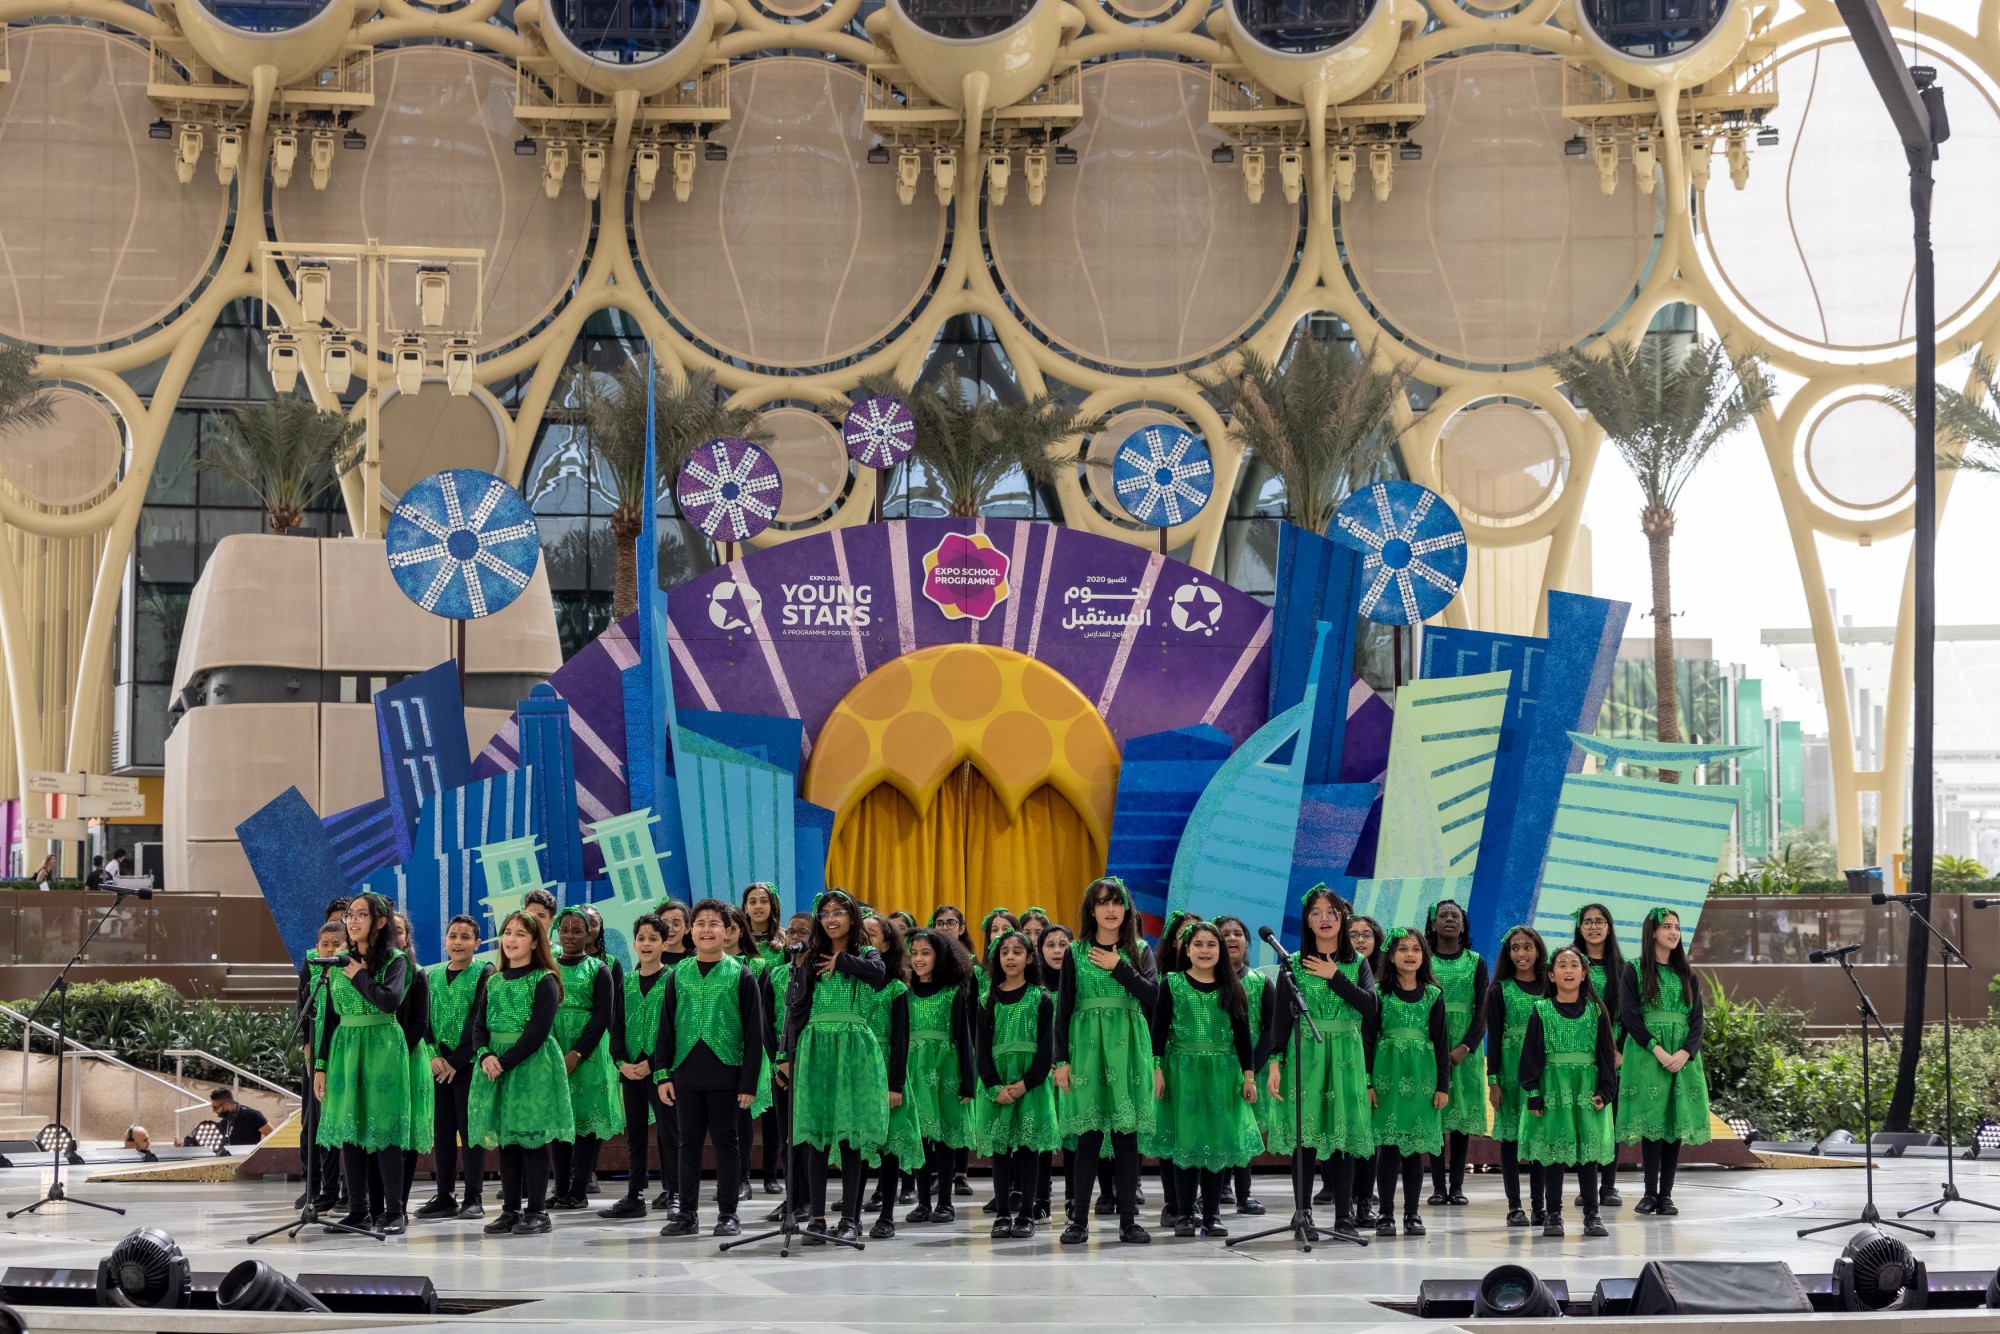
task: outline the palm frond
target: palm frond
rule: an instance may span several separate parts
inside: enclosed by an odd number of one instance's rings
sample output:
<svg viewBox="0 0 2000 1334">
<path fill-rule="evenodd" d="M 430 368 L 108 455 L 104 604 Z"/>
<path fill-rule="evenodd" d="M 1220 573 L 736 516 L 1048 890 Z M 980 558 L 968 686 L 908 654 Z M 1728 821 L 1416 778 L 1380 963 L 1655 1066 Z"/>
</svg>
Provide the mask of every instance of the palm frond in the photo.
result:
<svg viewBox="0 0 2000 1334">
<path fill-rule="evenodd" d="M 206 435 L 198 467 L 236 482 L 258 496 L 276 533 L 299 525 L 308 509 L 360 460 L 362 426 L 337 411 L 323 411 L 309 399 L 287 396 L 230 410 Z"/>
<path fill-rule="evenodd" d="M 567 388 L 580 413 L 585 440 L 603 461 L 617 492 L 619 509 L 642 515 L 647 436 L 647 366 L 635 359 L 608 373 L 581 366 L 569 377 Z M 702 368 L 677 379 L 662 367 L 654 372 L 654 429 L 657 451 L 657 479 L 661 496 L 673 488 L 682 466 L 700 444 L 730 435 L 768 445 L 773 437 L 756 409 L 730 406 L 719 397 L 713 374 Z"/>
<path fill-rule="evenodd" d="M 38 378 L 38 355 L 30 348 L 10 343 L 0 343 L 0 433 L 35 426 L 50 425 L 56 420 L 52 394 Z"/>
<path fill-rule="evenodd" d="M 1935 415 L 1939 468 L 2000 475 L 2000 415 L 1995 405 L 2000 403 L 2000 377 L 1993 357 L 1981 352 L 1974 360 L 1973 377 L 1979 391 L 1973 395 L 1940 384 L 1935 391 Z M 1889 389 L 1885 397 L 1913 421 L 1915 417 L 1916 396 L 1913 385 Z"/>
</svg>

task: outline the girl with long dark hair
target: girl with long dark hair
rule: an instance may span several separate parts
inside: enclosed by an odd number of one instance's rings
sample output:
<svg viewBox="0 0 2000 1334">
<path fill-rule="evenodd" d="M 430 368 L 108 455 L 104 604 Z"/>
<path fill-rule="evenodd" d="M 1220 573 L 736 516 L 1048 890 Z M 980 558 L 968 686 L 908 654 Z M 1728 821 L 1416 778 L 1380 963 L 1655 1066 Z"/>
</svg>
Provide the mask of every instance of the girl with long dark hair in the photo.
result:
<svg viewBox="0 0 2000 1334">
<path fill-rule="evenodd" d="M 483 1218 L 485 1152 L 470 1135 L 469 1100 L 474 1080 L 471 1014 L 482 981 L 492 969 L 490 964 L 473 960 L 480 943 L 479 923 L 463 914 L 450 918 L 444 934 L 446 961 L 428 968 L 428 1027 L 436 1052 L 431 1061 L 427 1083 L 433 1097 L 435 1197 L 415 1212 L 418 1219 Z M 463 1187 L 455 1197 L 453 1188 L 461 1179 L 459 1169 L 462 1141 Z"/>
<path fill-rule="evenodd" d="M 1053 1151 L 1060 1137 L 1055 1100 L 1048 1079 L 1053 1059 L 1053 1007 L 1045 991 L 1035 983 L 1035 943 L 1023 932 L 1011 931 L 995 940 L 984 964 L 990 979 L 987 999 L 981 1007 L 977 1042 L 980 1089 L 973 1120 L 972 1145 L 993 1163 L 996 1205 L 992 1238 L 1026 1238 L 1034 1236 L 1033 1204 L 1039 1155 Z"/>
<path fill-rule="evenodd" d="M 1466 944 L 1467 920 L 1461 905 L 1449 898 L 1432 906 L 1427 915 L 1426 940 L 1430 950 L 1432 972 L 1442 993 L 1448 1029 L 1448 1059 L 1451 1066 L 1449 1100 L 1440 1118 L 1445 1150 L 1432 1158 L 1431 1206 L 1468 1204 L 1463 1188 L 1472 1137 L 1486 1135 L 1488 1125 L 1483 1062 L 1477 1058 L 1485 1031 L 1484 1000 L 1491 981 L 1486 961 Z"/>
<path fill-rule="evenodd" d="M 1625 964 L 1617 937 L 1615 923 L 1608 908 L 1602 902 L 1584 904 L 1575 914 L 1575 930 L 1572 942 L 1583 953 L 1594 988 L 1611 1019 L 1614 1045 L 1621 1068 L 1623 1059 L 1622 986 Z M 1616 1188 L 1616 1160 L 1611 1161 L 1600 1172 L 1600 1205 L 1611 1206 L 1622 1204 L 1622 1197 Z M 1613 1111 L 1616 1121 L 1617 1107 L 1614 1100 Z"/>
<path fill-rule="evenodd" d="M 1585 956 L 1575 946 L 1565 944 L 1549 962 L 1550 994 L 1536 1001 L 1527 1022 L 1518 1071 L 1525 1110 L 1520 1129 L 1519 1150 L 1523 1159 L 1539 1165 L 1544 1173 L 1545 1238 L 1565 1235 L 1561 1215 L 1563 1175 L 1568 1168 L 1578 1171 L 1586 1237 L 1607 1237 L 1599 1212 L 1598 1170 L 1616 1151 L 1610 1105 L 1617 1078 L 1609 1020 L 1590 983 Z"/>
<path fill-rule="evenodd" d="M 1522 1165 L 1518 1149 L 1523 1111 L 1519 1082 L 1519 1061 L 1529 1018 L 1536 1002 L 1548 993 L 1547 946 L 1538 931 L 1526 926 L 1515 926 L 1500 941 L 1501 971 L 1487 992 L 1486 1005 L 1488 1099 L 1494 1110 L 1492 1133 L 1500 1148 L 1500 1163 L 1508 1208 L 1507 1225 L 1515 1227 L 1541 1226 L 1545 1220 L 1543 1174 L 1538 1166 L 1528 1166 L 1532 1215 L 1523 1210 L 1520 1181 Z"/>
<path fill-rule="evenodd" d="M 574 1137 L 564 1053 L 554 1034 L 563 985 L 539 919 L 525 911 L 516 911 L 503 920 L 499 938 L 500 967 L 482 979 L 470 1019 L 476 1067 L 468 1111 L 472 1140 L 485 1150 L 498 1150 L 502 1211 L 482 1229 L 487 1235 L 547 1233 L 551 1226 L 545 1207 L 551 1168 L 551 1144 Z"/>
<path fill-rule="evenodd" d="M 955 939 L 931 928 L 920 928 L 907 938 L 910 1033 L 904 1083 L 905 1105 L 917 1126 L 922 1149 L 921 1165 L 915 1168 L 917 1205 L 904 1219 L 910 1223 L 951 1222 L 956 1217 L 950 1194 L 952 1152 L 970 1144 L 972 1103 L 975 1090 L 976 1064 L 972 1039 L 976 1001 L 968 985 L 971 963 Z"/>
<path fill-rule="evenodd" d="M 1669 1216 L 1679 1213 L 1671 1197 L 1682 1144 L 1707 1144 L 1711 1134 L 1708 1096 L 1701 1047 L 1705 1024 L 1701 992 L 1685 954 L 1678 914 L 1660 906 L 1649 911 L 1643 927 L 1638 968 L 1626 964 L 1622 984 L 1624 1051 L 1618 1090 L 1617 1137 L 1622 1142 L 1640 1144 L 1646 1191 L 1635 1211 Z"/>
<path fill-rule="evenodd" d="M 1165 975 L 1150 1020 L 1155 1061 L 1153 1093 L 1158 1104 L 1156 1130 L 1142 1142 L 1142 1151 L 1159 1158 L 1175 1175 L 1176 1236 L 1227 1236 L 1219 1218 L 1222 1176 L 1247 1166 L 1263 1146 L 1253 1110 L 1258 1095 L 1247 1000 L 1214 923 L 1190 919 L 1183 927 L 1175 953 L 1182 967 Z"/>
<path fill-rule="evenodd" d="M 1387 975 L 1378 991 L 1377 1015 L 1365 1026 L 1369 1057 L 1369 1092 L 1377 1150 L 1376 1170 L 1381 1208 L 1376 1235 L 1386 1237 L 1398 1235 L 1394 1209 L 1396 1183 L 1400 1175 L 1404 1196 L 1403 1234 L 1422 1237 L 1426 1230 L 1417 1209 L 1424 1154 L 1435 1156 L 1442 1150 L 1442 1113 L 1449 1100 L 1450 1068 L 1445 998 L 1433 975 L 1427 940 L 1410 927 L 1391 930 L 1386 943 Z"/>
<path fill-rule="evenodd" d="M 401 1234 L 407 1226 L 403 1208 L 404 1152 L 417 1146 L 412 1111 L 410 1047 L 397 1019 L 409 988 L 410 960 L 393 945 L 392 907 L 382 895 L 367 892 L 351 899 L 344 918 L 348 942 L 345 964 L 332 975 L 328 1022 L 321 1026 L 313 1089 L 322 1106 L 317 1129 L 317 1144 L 340 1151 L 351 1197 L 350 1213 L 340 1220 L 344 1225 Z"/>
</svg>

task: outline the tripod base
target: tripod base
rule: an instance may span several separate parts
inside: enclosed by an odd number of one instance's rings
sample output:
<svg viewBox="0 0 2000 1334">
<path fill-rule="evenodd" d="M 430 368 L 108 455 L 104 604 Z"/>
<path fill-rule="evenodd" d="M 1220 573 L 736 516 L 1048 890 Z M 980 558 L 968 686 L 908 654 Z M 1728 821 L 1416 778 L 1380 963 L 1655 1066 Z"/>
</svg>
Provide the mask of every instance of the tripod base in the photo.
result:
<svg viewBox="0 0 2000 1334">
<path fill-rule="evenodd" d="M 1231 1236 L 1225 1243 L 1225 1249 L 1279 1235 L 1291 1234 L 1296 1249 L 1302 1253 L 1311 1253 L 1314 1242 L 1321 1240 L 1341 1242 L 1366 1247 L 1368 1239 L 1321 1228 L 1309 1222 L 1305 1211 L 1296 1209 L 1290 1221 L 1284 1225 L 1241 1236 Z"/>
<path fill-rule="evenodd" d="M 1905 1217 L 1928 1208 L 1936 1216 L 1946 1204 L 1960 1203 L 2000 1213 L 2000 1206 L 1963 1196 L 1951 1180 L 1941 1183 L 1941 1197 L 1898 1212 L 1897 1217 Z"/>
<path fill-rule="evenodd" d="M 792 1223 L 789 1209 L 779 1226 L 762 1232 L 733 1239 L 720 1245 L 718 1251 L 724 1253 L 740 1247 L 765 1241 L 775 1237 L 780 1238 L 779 1256 L 789 1257 L 795 1238 L 802 1238 L 808 1235 L 805 1230 Z M 865 1250 L 865 1243 L 827 1233 L 813 1235 L 824 1243 L 859 1251 Z"/>
<path fill-rule="evenodd" d="M 53 1181 L 43 1197 L 26 1206 L 7 1213 L 6 1218 L 11 1220 L 21 1215 L 35 1213 L 45 1206 L 54 1203 L 74 1204 L 122 1216 L 127 1212 L 124 1208 L 100 1204 L 69 1195 L 59 1178 Z"/>
<path fill-rule="evenodd" d="M 1859 1226 L 1868 1226 L 1878 1228 L 1895 1228 L 1917 1234 L 1934 1240 L 1936 1233 L 1931 1230 L 1882 1218 L 1871 1199 L 1864 1207 L 1859 1217 L 1834 1222 L 1799 1230 L 1796 1234 L 1801 1238 L 1827 1231 Z"/>
<path fill-rule="evenodd" d="M 386 1241 L 386 1234 L 371 1228 L 363 1228 L 337 1221 L 323 1221 L 308 1197 L 307 1203 L 301 1208 L 298 1219 L 294 1222 L 280 1225 L 246 1238 L 246 1244 L 256 1244 L 270 1237 L 283 1233 L 290 1239 L 294 1239 L 301 1230 L 309 1226 L 320 1226 L 336 1233 L 368 1237 L 378 1241 Z"/>
</svg>

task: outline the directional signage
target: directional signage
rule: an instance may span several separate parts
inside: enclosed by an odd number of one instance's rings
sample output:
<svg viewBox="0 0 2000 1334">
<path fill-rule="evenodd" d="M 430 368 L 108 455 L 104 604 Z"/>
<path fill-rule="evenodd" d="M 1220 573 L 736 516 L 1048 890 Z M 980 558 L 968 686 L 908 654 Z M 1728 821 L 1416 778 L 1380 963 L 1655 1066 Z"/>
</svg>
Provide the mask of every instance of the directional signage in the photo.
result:
<svg viewBox="0 0 2000 1334">
<path fill-rule="evenodd" d="M 137 796 L 140 792 L 139 779 L 135 776 L 109 776 L 81 773 L 31 771 L 27 776 L 27 793 L 34 794 Z"/>
<path fill-rule="evenodd" d="M 80 841 L 86 837 L 86 825 L 83 819 L 56 819 L 29 817 L 24 822 L 24 837 L 28 839 L 40 839 L 70 841 Z"/>
<path fill-rule="evenodd" d="M 146 802 L 143 794 L 86 796 L 75 799 L 73 814 L 84 819 L 111 817 L 143 817 L 146 813 Z"/>
</svg>

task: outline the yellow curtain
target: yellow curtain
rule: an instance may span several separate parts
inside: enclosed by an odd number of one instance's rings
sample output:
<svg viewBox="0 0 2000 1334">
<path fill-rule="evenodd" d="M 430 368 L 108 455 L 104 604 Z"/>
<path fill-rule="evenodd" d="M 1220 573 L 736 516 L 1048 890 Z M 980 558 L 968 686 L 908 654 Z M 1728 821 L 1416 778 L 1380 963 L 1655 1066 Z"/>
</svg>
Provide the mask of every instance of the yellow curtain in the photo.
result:
<svg viewBox="0 0 2000 1334">
<path fill-rule="evenodd" d="M 961 906 L 972 929 L 995 906 L 1018 912 L 1031 905 L 1042 907 L 1052 919 L 1072 927 L 1083 887 L 1103 872 L 1105 861 L 1081 816 L 1061 794 L 1046 785 L 1031 792 L 1011 822 L 997 794 L 975 767 L 964 763 L 940 785 L 927 813 L 921 818 L 903 795 L 889 784 L 878 785 L 861 800 L 834 840 L 827 862 L 827 884 L 848 889 L 881 912 L 906 911 L 922 924 L 941 903 Z"/>
</svg>

